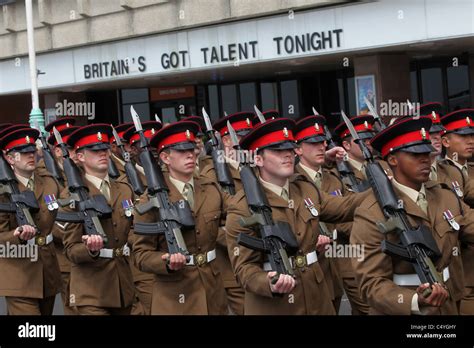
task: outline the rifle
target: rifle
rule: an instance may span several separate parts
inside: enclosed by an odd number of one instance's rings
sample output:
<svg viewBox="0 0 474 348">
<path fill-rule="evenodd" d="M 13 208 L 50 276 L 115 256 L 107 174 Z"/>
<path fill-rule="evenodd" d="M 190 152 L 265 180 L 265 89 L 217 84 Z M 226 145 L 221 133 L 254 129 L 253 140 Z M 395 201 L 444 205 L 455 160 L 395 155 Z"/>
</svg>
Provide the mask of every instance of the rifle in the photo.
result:
<svg viewBox="0 0 474 348">
<path fill-rule="evenodd" d="M 37 123 L 35 128 L 39 131 L 39 135 L 40 143 L 42 148 L 43 160 L 46 168 L 49 173 L 59 182 L 62 187 L 65 183 L 57 162 L 52 153 L 48 145 L 45 137 L 43 132 L 42 132 L 39 127 Z"/>
<path fill-rule="evenodd" d="M 371 115 L 373 116 L 375 120 L 375 124 L 377 124 L 377 130 L 378 132 L 386 128 L 386 126 L 382 121 L 373 105 L 370 102 L 365 96 L 364 99 L 364 100 L 369 110 Z"/>
<path fill-rule="evenodd" d="M 68 205 L 73 209 L 78 207 L 78 211 L 74 212 L 69 212 L 59 211 L 56 218 L 57 221 L 64 222 L 80 223 L 84 225 L 85 232 L 89 235 L 100 235 L 106 244 L 108 239 L 99 220 L 108 216 L 113 212 L 103 195 L 95 195 L 90 197 L 88 190 L 81 177 L 79 170 L 74 162 L 70 157 L 66 144 L 64 143 L 60 134 L 54 126 L 53 131 L 58 145 L 62 151 L 64 172 L 67 180 L 68 188 L 70 194 L 70 198 L 59 199 L 58 202 L 62 207 Z"/>
<path fill-rule="evenodd" d="M 124 159 L 125 163 L 124 167 L 127 179 L 133 190 L 135 194 L 139 195 L 139 196 L 143 194 L 145 190 L 142 183 L 140 178 L 137 172 L 134 164 L 130 158 L 130 154 L 126 151 L 124 146 L 118 134 L 113 126 L 112 127 L 113 134 L 116 141 L 116 145 L 118 146 L 121 151 L 122 157 Z"/>
<path fill-rule="evenodd" d="M 221 187 L 223 191 L 228 193 L 231 195 L 235 195 L 235 185 L 228 166 L 224 159 L 224 153 L 222 149 L 222 142 L 220 138 L 220 134 L 213 130 L 209 116 L 203 106 L 202 111 L 203 115 L 206 126 L 208 136 L 210 140 L 211 148 L 211 154 L 215 171 L 216 173 L 217 181 Z"/>
<path fill-rule="evenodd" d="M 108 162 L 108 173 L 109 177 L 113 179 L 117 179 L 120 175 L 120 173 L 114 161 L 109 157 Z"/>
<path fill-rule="evenodd" d="M 161 169 L 152 155 L 149 143 L 144 134 L 140 119 L 132 105 L 131 108 L 131 113 L 135 128 L 140 137 L 140 146 L 142 150 L 139 156 L 141 164 L 144 169 L 147 182 L 147 193 L 149 202 L 135 206 L 136 211 L 141 215 L 153 209 L 157 209 L 159 214 L 159 221 L 152 223 L 134 223 L 134 233 L 141 235 L 164 235 L 166 240 L 169 254 L 181 253 L 186 256 L 186 260 L 190 261 L 190 254 L 186 246 L 181 229 L 184 228 L 189 229 L 193 228 L 195 224 L 191 209 L 188 202 L 184 200 L 173 203 L 169 201 L 169 190 L 167 186 Z"/>
<path fill-rule="evenodd" d="M 6 193 L 9 194 L 10 202 L 8 203 L 0 203 L 0 211 L 10 213 L 14 213 L 16 218 L 17 223 L 20 228 L 24 225 L 29 225 L 35 227 L 38 235 L 40 232 L 37 227 L 31 214 L 39 211 L 39 206 L 35 196 L 31 190 L 27 190 L 20 192 L 17 179 L 11 167 L 4 157 L 0 155 L 0 194 Z"/>
<path fill-rule="evenodd" d="M 262 186 L 249 164 L 240 161 L 240 174 L 251 216 L 247 218 L 241 217 L 239 222 L 242 227 L 256 227 L 260 238 L 253 237 L 241 232 L 237 239 L 237 243 L 251 249 L 263 252 L 268 255 L 272 271 L 278 272 L 271 280 L 273 285 L 278 281 L 280 273 L 295 276 L 288 254 L 295 255 L 298 248 L 297 240 L 288 223 L 283 221 L 274 221 L 272 215 L 272 211 Z M 229 121 L 227 125 L 234 147 L 235 151 L 241 151 L 236 133 Z"/>
<path fill-rule="evenodd" d="M 352 136 L 359 146 L 367 162 L 366 171 L 367 176 L 380 208 L 387 219 L 386 222 L 378 222 L 377 226 L 380 231 L 385 234 L 392 232 L 398 233 L 400 239 L 400 243 L 396 244 L 383 239 L 381 246 L 383 252 L 393 256 L 397 256 L 413 264 L 415 270 L 422 284 L 427 283 L 432 284 L 436 283 L 443 284 L 443 280 L 439 272 L 437 271 L 432 259 L 439 259 L 441 254 L 429 228 L 425 225 L 416 226 L 412 226 L 408 219 L 407 214 L 403 206 L 403 202 L 397 197 L 391 183 L 381 165 L 375 160 L 364 142 L 360 140 L 352 124 L 343 111 L 341 111 L 342 116 Z M 427 288 L 423 293 L 423 297 L 428 297 L 432 292 L 431 288 Z"/>
<path fill-rule="evenodd" d="M 368 181 L 362 181 L 358 180 L 353 171 L 348 161 L 345 160 L 341 161 L 336 161 L 336 166 L 339 173 L 341 177 L 342 182 L 347 186 L 354 192 L 362 192 L 366 190 L 370 187 Z M 327 125 L 325 124 L 323 125 L 326 136 L 326 140 L 328 149 L 331 149 L 337 146 L 333 139 L 332 135 Z M 313 113 L 318 116 L 319 114 L 313 106 Z"/>
</svg>

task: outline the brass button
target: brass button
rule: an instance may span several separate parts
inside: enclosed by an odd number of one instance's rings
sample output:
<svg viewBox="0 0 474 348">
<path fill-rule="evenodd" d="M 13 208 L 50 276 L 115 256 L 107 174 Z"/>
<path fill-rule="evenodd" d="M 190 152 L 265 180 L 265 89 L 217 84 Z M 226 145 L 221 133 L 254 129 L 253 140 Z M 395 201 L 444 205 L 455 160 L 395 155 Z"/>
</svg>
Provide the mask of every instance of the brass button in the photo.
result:
<svg viewBox="0 0 474 348">
<path fill-rule="evenodd" d="M 123 255 L 123 251 L 122 248 L 116 248 L 114 252 L 116 257 L 119 257 Z"/>
</svg>

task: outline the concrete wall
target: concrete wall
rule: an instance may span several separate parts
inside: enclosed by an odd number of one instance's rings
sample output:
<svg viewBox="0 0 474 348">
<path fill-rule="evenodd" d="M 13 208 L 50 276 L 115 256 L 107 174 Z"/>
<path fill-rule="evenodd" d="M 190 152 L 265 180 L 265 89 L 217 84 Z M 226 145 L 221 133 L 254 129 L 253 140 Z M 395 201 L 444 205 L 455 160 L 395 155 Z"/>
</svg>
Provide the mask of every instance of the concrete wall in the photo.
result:
<svg viewBox="0 0 474 348">
<path fill-rule="evenodd" d="M 121 39 L 125 38 L 223 22 L 309 8 L 350 2 L 346 0 L 159 0 L 38 0 L 34 2 L 35 45 L 38 52 L 42 52 Z M 12 4 L 3 6 L 0 15 L 0 60 L 27 54 L 25 1 L 19 0 Z"/>
</svg>

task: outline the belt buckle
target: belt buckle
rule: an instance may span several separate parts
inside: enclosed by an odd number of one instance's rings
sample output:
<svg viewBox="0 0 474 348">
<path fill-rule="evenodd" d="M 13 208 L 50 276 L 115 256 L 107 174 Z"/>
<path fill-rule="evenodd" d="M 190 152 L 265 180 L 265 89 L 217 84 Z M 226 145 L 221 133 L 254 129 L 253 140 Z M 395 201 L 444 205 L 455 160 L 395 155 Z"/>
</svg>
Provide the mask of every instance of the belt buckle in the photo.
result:
<svg viewBox="0 0 474 348">
<path fill-rule="evenodd" d="M 41 236 L 37 236 L 36 239 L 36 244 L 40 246 L 44 246 L 46 242 L 46 241 L 45 237 Z"/>
<path fill-rule="evenodd" d="M 307 262 L 306 261 L 306 257 L 303 255 L 299 255 L 295 257 L 295 263 L 296 267 L 301 268 L 305 267 Z"/>
<path fill-rule="evenodd" d="M 116 257 L 124 256 L 123 255 L 123 249 L 121 248 L 116 248 L 114 251 L 115 258 Z"/>
<path fill-rule="evenodd" d="M 207 260 L 206 255 L 201 253 L 202 254 L 197 254 L 195 258 L 197 266 L 201 266 L 205 264 Z"/>
</svg>

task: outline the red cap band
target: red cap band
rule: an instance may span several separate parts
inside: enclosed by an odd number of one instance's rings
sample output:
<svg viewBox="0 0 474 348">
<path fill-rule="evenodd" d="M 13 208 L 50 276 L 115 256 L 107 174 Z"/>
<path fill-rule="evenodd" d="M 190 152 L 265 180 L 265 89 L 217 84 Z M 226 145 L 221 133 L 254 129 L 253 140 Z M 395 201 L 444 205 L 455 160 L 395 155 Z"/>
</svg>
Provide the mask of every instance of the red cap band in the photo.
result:
<svg viewBox="0 0 474 348">
<path fill-rule="evenodd" d="M 299 141 L 303 139 L 308 137 L 320 135 L 324 135 L 324 128 L 317 123 L 315 123 L 315 125 L 309 127 L 302 130 L 297 133 L 295 137 L 297 141 Z"/>
<path fill-rule="evenodd" d="M 423 129 L 415 131 L 406 133 L 395 138 L 388 142 L 382 147 L 381 152 L 382 157 L 384 157 L 390 153 L 390 150 L 398 147 L 404 144 L 411 143 L 417 141 L 429 140 L 430 138 L 429 133 Z"/>
<path fill-rule="evenodd" d="M 74 145 L 75 149 L 81 148 L 88 145 L 94 144 L 100 142 L 105 143 L 109 143 L 109 137 L 107 133 L 103 133 L 99 132 L 98 133 L 86 136 L 82 138 Z"/>
<path fill-rule="evenodd" d="M 167 137 L 160 142 L 157 147 L 158 151 L 162 150 L 164 147 L 171 146 L 171 145 L 183 142 L 193 142 L 195 141 L 195 137 L 194 133 L 187 131 L 185 132 L 184 132 L 173 134 Z"/>
<path fill-rule="evenodd" d="M 372 124 L 366 123 L 368 124 L 363 123 L 362 124 L 356 125 L 355 124 L 354 128 L 357 132 L 372 131 L 373 131 L 373 129 Z M 343 138 L 350 135 L 350 133 L 349 129 L 347 129 L 342 132 L 340 137 Z"/>
<path fill-rule="evenodd" d="M 25 145 L 32 144 L 36 141 L 36 139 L 32 137 L 27 136 L 19 139 L 16 139 L 7 144 L 4 148 L 4 152 L 5 150 L 7 152 L 16 147 L 19 146 Z"/>
<path fill-rule="evenodd" d="M 249 146 L 249 150 L 252 151 L 270 144 L 279 142 L 288 141 L 294 141 L 293 131 L 284 129 L 273 132 L 266 134 L 259 138 Z"/>
<path fill-rule="evenodd" d="M 453 131 L 462 128 L 469 127 L 473 127 L 473 120 L 470 119 L 470 117 L 466 117 L 466 118 L 449 123 L 446 125 L 444 125 L 446 131 Z"/>
<path fill-rule="evenodd" d="M 247 129 L 252 129 L 252 125 L 249 119 L 245 119 L 247 120 L 243 120 L 231 123 L 231 124 L 235 131 L 237 131 Z M 228 134 L 228 128 L 226 124 L 220 131 L 221 136 Z"/>
</svg>

